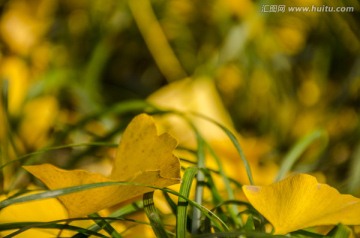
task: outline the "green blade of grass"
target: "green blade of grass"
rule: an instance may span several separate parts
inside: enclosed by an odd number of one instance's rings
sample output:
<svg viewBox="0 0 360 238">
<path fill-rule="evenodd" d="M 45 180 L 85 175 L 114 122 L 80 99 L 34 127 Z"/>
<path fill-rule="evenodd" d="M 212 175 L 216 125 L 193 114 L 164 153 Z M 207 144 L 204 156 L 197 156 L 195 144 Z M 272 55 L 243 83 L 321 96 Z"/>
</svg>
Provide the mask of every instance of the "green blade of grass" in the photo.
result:
<svg viewBox="0 0 360 238">
<path fill-rule="evenodd" d="M 145 101 L 143 100 L 130 100 L 119 103 L 118 103 L 110 107 L 108 107 L 102 108 L 97 111 L 96 112 L 86 116 L 74 125 L 69 126 L 67 130 L 75 129 L 84 126 L 89 122 L 111 115 L 115 115 L 117 116 L 125 114 L 132 112 L 142 112 L 147 110 L 151 110 L 152 106 Z"/>
<path fill-rule="evenodd" d="M 150 222 L 152 228 L 157 238 L 158 237 L 164 238 L 168 237 L 168 236 L 165 229 L 160 217 L 154 204 L 153 197 L 154 192 L 148 192 L 143 195 L 143 199 L 144 209 L 147 216 Z"/>
<path fill-rule="evenodd" d="M 320 130 L 316 130 L 306 135 L 298 140 L 291 150 L 286 154 L 284 158 L 277 176 L 276 181 L 278 181 L 282 179 L 290 170 L 294 164 L 300 156 L 309 146 L 312 143 L 319 138 L 324 135 L 324 131 Z"/>
<path fill-rule="evenodd" d="M 288 236 L 282 235 L 274 235 L 261 232 L 251 231 L 250 232 L 244 231 L 232 231 L 228 232 L 220 232 L 210 233 L 197 235 L 191 236 L 194 238 L 210 238 L 215 237 L 213 238 L 224 237 L 243 237 L 262 238 L 288 238 Z"/>
<path fill-rule="evenodd" d="M 211 194 L 212 200 L 212 204 L 217 204 L 222 203 L 223 199 L 217 188 L 217 187 L 214 182 L 213 178 L 209 170 L 207 169 L 201 169 L 205 175 L 206 179 L 206 185 L 209 190 Z M 203 222 L 201 233 L 207 233 L 211 232 L 211 223 L 210 221 L 206 216 Z M 228 214 L 224 214 L 226 213 L 220 208 L 219 209 L 211 210 L 218 213 L 217 214 L 217 215 L 228 224 L 229 220 Z"/>
<path fill-rule="evenodd" d="M 89 215 L 89 218 L 94 218 L 93 221 L 100 227 L 104 228 L 104 229 L 111 237 L 116 238 L 122 238 L 122 236 L 112 227 L 110 223 L 105 220 L 107 219 L 103 219 L 97 214 L 93 214 Z M 94 219 L 96 218 L 101 218 L 99 219 Z"/>
<path fill-rule="evenodd" d="M 106 186 L 125 185 L 130 185 L 130 184 L 134 185 L 133 183 L 123 182 L 101 182 L 99 183 L 95 183 L 83 185 L 74 186 L 60 189 L 52 190 L 35 194 L 20 197 L 16 197 L 4 200 L 0 202 L 0 209 L 1 209 L 10 205 L 18 203 L 36 200 L 48 198 L 52 198 L 72 193 L 78 192 L 89 189 L 102 187 Z"/>
<path fill-rule="evenodd" d="M 71 222 L 78 221 L 90 221 L 88 220 L 97 221 L 124 221 L 133 222 L 141 224 L 149 225 L 148 223 L 141 221 L 130 219 L 123 218 L 107 217 L 95 217 L 90 218 L 88 217 L 63 219 L 46 222 L 22 222 L 4 223 L 0 224 L 0 231 L 4 231 L 18 229 L 23 229 L 16 234 L 18 234 L 32 228 L 47 229 L 47 228 L 54 229 L 58 229 L 62 230 L 63 229 L 76 231 L 79 233 L 72 237 L 87 237 L 91 235 L 102 237 L 108 237 L 96 232 L 102 229 L 96 225 L 99 229 L 95 231 L 88 228 L 79 227 L 75 226 L 69 225 Z"/>
<path fill-rule="evenodd" d="M 196 127 L 189 118 L 185 117 L 184 118 L 185 120 L 189 125 L 192 129 L 195 135 L 197 143 L 196 155 L 197 161 L 197 166 L 199 169 L 196 175 L 196 179 L 197 181 L 195 191 L 195 202 L 198 204 L 202 204 L 204 187 L 205 180 L 205 176 L 202 170 L 200 169 L 205 168 L 205 151 L 204 144 L 205 142 L 200 133 Z M 194 234 L 198 233 L 200 228 L 201 222 L 201 217 L 202 211 L 194 207 L 192 216 L 191 233 Z"/>
<path fill-rule="evenodd" d="M 250 185 L 254 185 L 254 182 L 252 174 L 250 165 L 247 160 L 245 154 L 244 154 L 241 146 L 235 135 L 227 128 L 221 124 L 214 120 L 204 115 L 194 112 L 191 113 L 191 114 L 204 119 L 214 124 L 224 131 L 224 132 L 228 137 L 229 138 L 239 154 L 242 161 L 244 165 L 249 181 Z"/>
<path fill-rule="evenodd" d="M 211 118 L 196 112 L 191 112 L 185 113 L 180 111 L 172 110 L 162 110 L 158 108 L 154 105 L 149 105 L 152 107 L 154 115 L 155 114 L 163 114 L 172 113 L 180 116 L 183 118 L 187 119 L 187 121 L 191 121 L 190 120 L 187 115 L 189 114 L 206 120 L 212 123 L 220 128 L 229 138 L 232 143 L 239 154 L 242 162 L 243 162 L 249 181 L 250 185 L 254 185 L 254 182 L 252 174 L 250 165 L 246 158 L 245 154 L 244 154 L 241 146 L 235 135 L 228 129 L 224 126 Z"/>
<path fill-rule="evenodd" d="M 56 197 L 72 193 L 74 193 L 86 190 L 91 189 L 108 186 L 140 186 L 147 187 L 155 189 L 164 189 L 162 188 L 161 188 L 149 185 L 136 183 L 132 182 L 115 182 L 110 181 L 112 182 L 102 182 L 73 186 L 60 189 L 56 189 L 43 192 L 35 194 L 19 197 L 15 197 L 4 200 L 0 202 L 0 209 L 1 209 L 10 205 L 30 201 Z"/>
<path fill-rule="evenodd" d="M 107 236 L 101 234 L 90 230 L 85 229 L 81 227 L 71 225 L 67 224 L 59 224 L 55 223 L 58 221 L 54 221 L 52 222 L 22 222 L 8 223 L 0 224 L 0 231 L 4 231 L 18 229 L 18 230 L 6 236 L 3 237 L 5 238 L 9 238 L 14 237 L 28 230 L 33 228 L 44 229 L 51 229 L 66 230 L 70 230 L 78 232 L 85 235 L 89 235 L 106 238 Z"/>
<path fill-rule="evenodd" d="M 135 212 L 138 211 L 143 208 L 143 203 L 139 201 L 137 201 L 130 204 L 123 206 L 114 212 L 109 215 L 109 218 L 116 218 L 118 219 L 123 217 L 124 216 Z M 97 231 L 101 230 L 101 226 L 100 228 L 97 224 L 94 224 L 87 228 L 89 230 L 94 231 L 98 232 Z M 74 236 L 74 238 L 78 237 L 76 236 Z"/>
<path fill-rule="evenodd" d="M 141 201 L 137 201 L 130 204 L 123 206 L 114 212 L 109 215 L 109 217 L 117 218 L 122 217 L 127 215 L 138 211 L 143 209 L 143 203 Z"/>
<path fill-rule="evenodd" d="M 346 238 L 351 237 L 351 229 L 348 227 L 342 224 L 339 224 L 330 231 L 327 235 L 328 237 L 335 238 Z"/>
<path fill-rule="evenodd" d="M 0 164 L 2 165 L 7 163 L 10 161 L 9 157 L 9 153 L 10 141 L 8 136 L 9 132 L 8 119 L 8 80 L 0 80 L 0 120 L 2 120 L 3 125 L 0 125 L 3 127 L 2 131 L 2 135 L 0 135 L 0 138 L 3 138 L 0 149 Z M 5 191 L 10 187 L 11 180 L 12 174 L 12 167 L 7 167 L 9 168 L 2 169 L 0 170 L 0 174 L 3 179 L 1 186 L 2 190 Z"/>
<path fill-rule="evenodd" d="M 97 111 L 89 115 L 84 116 L 84 118 L 80 119 L 77 123 L 73 125 L 69 125 L 61 131 L 61 132 L 56 138 L 55 143 L 63 141 L 68 135 L 74 131 L 82 128 L 86 126 L 86 124 L 92 121 L 96 120 L 98 121 L 105 117 L 114 116 L 120 116 L 137 113 L 144 112 L 150 112 L 155 110 L 153 106 L 143 100 L 128 100 L 130 101 L 125 101 L 114 105 L 110 107 L 101 108 Z"/>
<path fill-rule="evenodd" d="M 233 178 L 229 177 L 226 178 L 230 181 L 228 182 L 230 182 L 238 188 L 240 188 L 240 190 L 242 186 L 243 185 L 238 182 L 238 181 Z M 195 165 L 196 163 L 193 161 L 183 158 L 180 157 L 180 161 L 183 161 L 187 163 Z M 206 169 L 213 173 L 217 174 L 221 176 L 221 172 L 217 170 L 209 168 Z"/>
<path fill-rule="evenodd" d="M 195 134 L 197 141 L 197 147 L 196 154 L 198 159 L 197 164 L 200 169 L 205 167 L 205 146 L 210 149 L 212 148 L 205 141 L 196 127 L 186 115 L 180 112 L 174 111 L 172 112 L 184 118 L 189 125 L 192 129 Z M 218 126 L 228 135 L 230 139 L 233 143 L 238 151 L 245 164 L 246 170 L 249 177 L 250 183 L 252 183 L 252 177 L 250 167 L 242 151 L 241 147 L 236 138 L 231 131 L 215 121 L 200 114 L 195 115 L 210 121 Z M 195 196 L 195 201 L 200 205 L 202 201 L 204 179 L 205 178 L 202 170 L 199 170 L 197 176 L 197 184 Z M 201 212 L 197 209 L 193 209 L 193 215 L 192 226 L 191 226 L 193 235 L 198 232 L 200 225 Z M 240 227 L 242 223 L 241 220 L 236 217 L 237 212 L 237 208 L 233 206 L 232 216 L 236 224 L 239 224 Z M 223 177 L 226 177 L 221 165 L 220 160 L 216 156 L 213 150 L 209 152 L 217 159 L 218 165 Z M 227 182 L 229 195 L 232 190 L 230 186 Z M 166 113 L 168 112 L 158 110 L 159 113 Z"/>
<path fill-rule="evenodd" d="M 309 231 L 303 230 L 297 230 L 299 231 L 292 232 L 289 234 L 296 236 L 294 237 L 298 237 L 298 235 L 300 235 L 304 237 L 315 238 L 324 238 L 324 236 L 320 234 L 314 233 Z M 325 236 L 325 238 L 328 238 L 328 236 Z"/>
<path fill-rule="evenodd" d="M 205 175 L 201 169 L 206 167 L 205 166 L 205 159 L 204 142 L 201 135 L 195 127 L 196 126 L 192 125 L 194 131 L 196 135 L 197 143 L 197 165 L 199 169 L 196 178 L 197 181 L 195 191 L 195 200 L 198 204 L 202 204 L 204 188 L 205 179 Z M 198 209 L 194 208 L 193 210 L 192 219 L 192 223 L 191 230 L 192 234 L 195 234 L 199 232 L 199 230 L 201 223 L 201 211 Z"/>
<path fill-rule="evenodd" d="M 359 192 L 360 184 L 360 142 L 355 149 L 351 157 L 351 161 L 350 172 L 348 182 L 349 180 L 349 185 L 348 185 L 350 194 L 351 193 L 355 193 Z"/>
<path fill-rule="evenodd" d="M 66 145 L 58 146 L 47 147 L 34 152 L 23 155 L 18 157 L 18 159 L 10 161 L 0 166 L 0 170 L 9 165 L 13 163 L 22 161 L 28 158 L 29 157 L 38 155 L 51 151 L 69 148 L 78 147 L 92 146 L 105 147 L 116 147 L 119 145 L 114 143 L 100 142 L 85 142 L 87 143 L 82 143 L 70 144 Z M 27 165 L 30 163 L 23 163 L 23 165 Z"/>
<path fill-rule="evenodd" d="M 219 173 L 221 176 L 225 186 L 226 190 L 227 191 L 229 200 L 234 200 L 235 198 L 235 196 L 232 188 L 231 187 L 229 178 L 226 175 L 224 170 L 220 159 L 212 148 L 209 144 L 206 144 L 209 151 L 211 155 L 215 160 L 217 164 L 219 169 Z M 236 215 L 240 212 L 239 211 L 236 206 L 230 205 L 232 206 L 228 207 L 228 210 L 232 219 L 234 223 L 238 228 L 242 226 L 244 224 L 243 223 L 240 217 L 239 217 Z"/>
<path fill-rule="evenodd" d="M 162 188 L 154 186 L 148 185 L 129 182 L 102 182 L 96 183 L 75 186 L 59 189 L 44 192 L 21 197 L 17 197 L 4 200 L 0 202 L 0 209 L 1 209 L 10 205 L 19 203 L 24 202 L 42 199 L 48 198 L 52 198 L 72 193 L 78 192 L 89 189 L 102 187 L 107 186 L 114 186 L 118 185 L 127 186 L 142 186 L 161 190 L 166 192 L 183 198 L 191 205 L 197 208 L 206 216 L 210 218 L 210 219 L 219 230 L 223 232 L 224 228 L 227 232 L 229 230 L 228 226 L 215 214 L 203 206 L 191 200 L 179 193 L 170 189 L 166 188 Z"/>
<path fill-rule="evenodd" d="M 99 216 L 97 219 L 97 217 L 89 218 L 77 218 L 67 219 L 68 221 L 79 220 L 101 220 L 106 221 L 109 223 L 117 221 L 121 221 L 132 222 L 137 224 L 146 225 L 150 225 L 148 222 L 132 219 L 120 217 L 103 217 Z M 88 230 L 96 232 L 100 231 L 104 227 L 99 227 L 99 225 L 95 224 L 91 226 L 85 229 Z M 71 237 L 74 238 L 84 238 L 89 236 L 84 236 L 84 234 L 80 233 L 79 233 L 75 235 Z"/>
<path fill-rule="evenodd" d="M 177 192 L 168 188 L 162 188 L 151 186 L 146 186 L 148 187 L 161 190 L 168 193 L 181 197 L 189 204 L 198 209 L 207 217 L 211 220 L 216 228 L 220 231 L 229 231 L 229 228 L 218 216 L 208 209 L 200 204 L 197 203 Z"/>
<path fill-rule="evenodd" d="M 23 162 L 20 164 L 25 165 L 30 165 L 35 163 L 39 161 L 38 156 L 42 154 L 50 151 L 63 149 L 67 148 L 78 147 L 90 147 L 90 148 L 107 146 L 110 147 L 115 147 L 119 145 L 114 143 L 100 142 L 88 142 L 86 143 L 77 143 L 66 145 L 56 146 L 46 147 L 32 153 L 27 154 L 20 156 L 16 159 L 10 161 L 0 166 L 0 170 L 1 169 L 7 166 L 11 166 L 13 164 L 17 162 Z M 26 174 L 26 173 L 20 166 L 16 169 L 18 170 L 13 172 L 13 177 L 16 178 L 20 178 Z"/>
<path fill-rule="evenodd" d="M 11 86 L 8 80 L 0 80 L 0 120 L 2 123 L 1 128 L 2 126 L 2 134 L 0 136 L 3 140 L 0 146 L 0 166 L 1 166 L 10 162 L 10 166 L 6 167 L 7 168 L 1 170 L 1 174 L 3 178 L 2 185 L 2 191 L 9 191 L 13 189 L 15 185 L 14 182 L 19 178 L 13 175 L 17 168 L 12 162 L 16 157 L 19 152 L 18 143 L 15 142 L 14 133 L 11 123 L 11 117 L 9 111 L 9 87 Z"/>
<path fill-rule="evenodd" d="M 205 167 L 205 159 L 204 146 L 206 142 L 204 140 L 200 134 L 195 126 L 185 113 L 173 110 L 162 110 L 155 107 L 157 106 L 151 105 L 154 109 L 153 113 L 164 114 L 168 113 L 172 113 L 178 115 L 184 119 L 189 125 L 193 129 L 198 143 L 197 142 L 198 147 L 196 152 L 198 160 L 197 164 L 199 168 Z M 253 181 L 250 167 L 247 161 L 239 143 L 233 133 L 225 127 L 210 118 L 200 114 L 194 113 L 190 114 L 200 117 L 213 123 L 222 129 L 228 136 L 236 148 L 241 158 L 245 165 L 246 170 L 250 183 L 253 184 Z M 201 213 L 195 210 L 194 209 L 193 218 L 192 229 L 192 233 L 196 233 L 200 225 L 200 219 Z M 197 190 L 195 201 L 195 206 L 200 205 L 202 198 L 202 192 L 199 191 L 203 188 L 202 182 L 198 184 L 202 186 L 197 186 Z M 198 181 L 204 181 L 204 176 L 203 174 L 197 177 Z M 222 224 L 226 226 L 224 226 L 227 230 L 229 229 L 221 219 L 217 217 L 217 220 Z M 204 211 L 201 212 L 205 215 Z M 232 215 L 236 216 L 235 214 Z"/>
<path fill-rule="evenodd" d="M 163 195 L 171 210 L 174 215 L 176 216 L 177 212 L 177 205 L 171 198 L 168 193 L 164 192 L 163 191 Z"/>
<path fill-rule="evenodd" d="M 182 181 L 179 192 L 182 196 L 183 197 L 178 197 L 177 215 L 176 222 L 176 237 L 181 238 L 185 238 L 186 236 L 187 211 L 187 208 L 188 204 L 187 200 L 189 196 L 192 182 L 195 176 L 198 171 L 198 168 L 194 167 L 189 167 L 188 169 L 187 167 L 182 178 Z"/>
</svg>

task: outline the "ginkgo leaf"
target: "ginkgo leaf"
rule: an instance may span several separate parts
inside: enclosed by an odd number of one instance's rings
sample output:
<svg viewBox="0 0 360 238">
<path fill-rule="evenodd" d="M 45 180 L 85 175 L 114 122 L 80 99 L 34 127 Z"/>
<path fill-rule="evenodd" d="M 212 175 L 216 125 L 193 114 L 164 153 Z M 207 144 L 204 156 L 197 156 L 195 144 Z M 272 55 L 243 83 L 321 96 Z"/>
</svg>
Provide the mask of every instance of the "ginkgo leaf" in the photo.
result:
<svg viewBox="0 0 360 238">
<path fill-rule="evenodd" d="M 341 223 L 347 225 L 360 225 L 360 199 L 350 195 L 345 194 L 341 194 L 334 188 L 325 184 L 318 183 L 315 177 L 304 174 L 298 174 L 289 177 L 281 181 L 268 186 L 243 186 L 243 190 L 250 203 L 273 225 L 276 234 L 284 234 L 301 229 L 323 225 L 335 225 Z"/>
<path fill-rule="evenodd" d="M 177 144 L 176 140 L 168 134 L 157 135 L 156 127 L 152 118 L 145 114 L 141 114 L 133 119 L 126 129 L 120 142 L 117 155 L 111 175 L 108 177 L 96 173 L 92 173 L 84 170 L 73 170 L 69 171 L 61 169 L 49 164 L 45 164 L 32 166 L 23 166 L 26 170 L 42 181 L 45 185 L 51 189 L 58 189 L 73 186 L 93 183 L 113 181 L 125 181 L 140 184 L 162 187 L 169 186 L 180 182 L 180 163 L 178 158 L 173 155 L 173 151 Z M 60 196 L 59 199 L 64 205 L 69 213 L 69 217 L 78 217 L 87 215 L 117 204 L 153 190 L 155 190 L 146 186 L 124 185 L 110 186 L 81 191 L 76 193 Z"/>
<path fill-rule="evenodd" d="M 150 95 L 147 99 L 148 102 L 160 108 L 167 110 L 176 110 L 184 113 L 195 112 L 208 117 L 230 129 L 231 131 L 235 131 L 234 127 L 229 114 L 227 112 L 217 91 L 214 81 L 212 79 L 205 77 L 199 77 L 197 78 L 187 78 L 176 81 L 162 88 Z M 166 114 L 154 118 L 161 123 L 158 123 L 175 135 L 181 145 L 195 149 L 197 144 L 196 139 L 192 130 L 188 123 L 174 114 Z M 228 139 L 225 133 L 220 128 L 209 121 L 199 117 L 187 115 L 191 118 L 192 122 L 197 128 L 204 138 L 215 144 L 219 141 L 223 140 L 227 141 Z"/>
<path fill-rule="evenodd" d="M 14 224 L 24 222 L 49 222 L 57 220 L 67 219 L 68 215 L 66 210 L 59 200 L 55 198 L 49 198 L 45 199 L 30 201 L 22 203 L 13 204 L 4 208 L 0 210 L 0 224 L 8 224 L 12 223 Z M 59 231 L 55 229 L 45 229 L 40 227 L 38 228 L 35 227 L 31 229 L 26 229 L 21 233 L 16 235 L 17 238 L 27 238 L 31 237 L 42 238 L 56 237 L 59 235 Z M 73 221 L 71 225 L 83 227 L 87 227 L 94 224 L 92 221 L 84 220 L 77 221 Z M 61 233 L 62 237 L 70 237 L 76 234 L 76 232 L 64 229 Z M 16 231 L 16 228 L 11 230 L 6 230 L 0 231 L 0 237 L 5 237 Z M 38 188 L 30 186 L 28 189 L 36 189 L 36 192 L 32 192 L 24 194 L 24 196 L 41 192 Z M 0 201 L 8 198 L 15 194 L 15 193 L 7 196 L 3 195 L 0 195 Z"/>
<path fill-rule="evenodd" d="M 187 78 L 173 82 L 150 95 L 146 100 L 155 106 L 167 110 L 174 110 L 184 113 L 198 113 L 224 126 L 234 134 L 239 141 L 250 165 L 254 180 L 258 184 L 270 184 L 274 179 L 278 171 L 278 167 L 274 162 L 261 160 L 266 154 L 270 153 L 272 148 L 271 143 L 268 139 L 243 137 L 237 132 L 229 114 L 226 109 L 216 87 L 214 80 L 207 77 L 197 77 L 193 78 Z M 241 158 L 237 150 L 233 145 L 227 134 L 219 127 L 212 122 L 208 120 L 195 115 L 187 114 L 187 116 L 202 136 L 222 159 L 224 169 L 229 177 L 233 177 L 243 184 L 249 183 L 248 176 L 246 170 L 241 162 Z M 196 150 L 197 148 L 197 140 L 194 132 L 188 121 L 174 113 L 167 113 L 156 116 L 155 119 L 159 124 L 177 138 L 181 146 Z M 218 164 L 210 158 L 206 163 L 208 168 L 218 169 Z"/>
</svg>

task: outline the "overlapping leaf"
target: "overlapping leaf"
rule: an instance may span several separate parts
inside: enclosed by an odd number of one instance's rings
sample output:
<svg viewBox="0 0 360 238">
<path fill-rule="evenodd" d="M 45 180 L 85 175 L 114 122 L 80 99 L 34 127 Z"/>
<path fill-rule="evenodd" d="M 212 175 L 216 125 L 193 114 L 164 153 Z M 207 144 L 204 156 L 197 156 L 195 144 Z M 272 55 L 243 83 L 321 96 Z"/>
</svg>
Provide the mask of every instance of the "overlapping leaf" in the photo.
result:
<svg viewBox="0 0 360 238">
<path fill-rule="evenodd" d="M 79 185 L 102 182 L 113 181 L 127 181 L 133 183 L 161 187 L 165 187 L 180 182 L 180 164 L 178 158 L 171 153 L 175 148 L 177 143 L 175 139 L 168 134 L 165 133 L 158 136 L 155 124 L 150 116 L 142 114 L 133 119 L 125 131 L 119 146 L 117 155 L 111 175 L 108 178 L 103 175 L 82 170 L 75 170 L 69 171 L 61 169 L 49 164 L 38 165 L 34 166 L 25 166 L 25 169 L 31 173 L 39 179 L 51 189 L 56 189 Z M 58 197 L 69 213 L 69 217 L 77 217 L 87 215 L 130 199 L 142 194 L 154 190 L 146 186 L 130 185 L 104 187 L 87 190 Z"/>
</svg>

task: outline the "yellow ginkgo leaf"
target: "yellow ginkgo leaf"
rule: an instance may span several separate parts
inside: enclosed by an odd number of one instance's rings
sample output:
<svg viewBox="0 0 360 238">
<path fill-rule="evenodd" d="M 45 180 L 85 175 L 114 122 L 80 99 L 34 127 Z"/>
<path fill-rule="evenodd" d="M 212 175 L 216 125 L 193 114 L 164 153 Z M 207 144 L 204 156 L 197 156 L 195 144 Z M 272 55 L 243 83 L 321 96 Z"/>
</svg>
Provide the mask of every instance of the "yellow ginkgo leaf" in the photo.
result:
<svg viewBox="0 0 360 238">
<path fill-rule="evenodd" d="M 218 93 L 213 80 L 206 77 L 202 77 L 198 78 L 188 78 L 176 81 L 160 89 L 148 97 L 147 101 L 156 106 L 165 110 L 175 110 L 184 113 L 195 112 L 210 118 L 215 121 L 223 125 L 232 131 L 235 131 L 234 127 L 229 114 L 227 112 Z M 177 115 L 172 114 L 160 115 L 162 116 L 155 117 L 159 124 L 171 132 L 171 134 L 175 135 L 181 145 L 191 148 L 196 148 L 196 138 L 191 127 L 189 126 L 187 122 Z M 212 144 L 222 140 L 228 140 L 226 134 L 217 126 L 205 119 L 195 116 L 188 115 L 193 123 L 204 138 Z"/>
<path fill-rule="evenodd" d="M 274 227 L 276 234 L 284 234 L 301 229 L 317 226 L 326 225 L 335 225 L 341 223 L 347 225 L 360 225 L 360 199 L 347 194 L 341 194 L 334 188 L 325 184 L 318 183 L 316 179 L 312 176 L 304 174 L 298 174 L 289 177 L 281 181 L 268 186 L 243 186 L 243 190 L 248 200 Z"/>
<path fill-rule="evenodd" d="M 23 203 L 13 204 L 4 208 L 0 210 L 0 224 L 22 222 L 47 222 L 56 220 L 67 219 L 68 215 L 66 210 L 62 204 L 57 199 L 53 198 L 46 198 L 48 199 L 37 200 L 25 202 Z M 53 229 L 46 229 L 39 227 L 41 228 L 34 228 L 25 230 L 19 234 L 16 235 L 17 238 L 27 238 L 31 237 L 42 238 L 57 237 L 59 234 L 59 230 Z M 85 220 L 83 221 L 81 220 L 72 222 L 71 225 L 83 227 L 87 227 L 94 224 L 93 222 Z M 64 237 L 69 237 L 74 236 L 76 232 L 71 231 L 64 229 L 61 234 Z M 12 230 L 6 230 L 0 232 L 0 237 L 4 237 L 16 231 L 16 229 Z M 0 201 L 4 200 L 12 196 L 0 195 Z M 35 194 L 40 191 L 25 194 L 25 195 Z"/>
<path fill-rule="evenodd" d="M 112 181 L 126 181 L 135 183 L 160 187 L 166 187 L 180 182 L 180 163 L 178 158 L 173 155 L 173 151 L 177 144 L 176 140 L 168 134 L 165 133 L 158 136 L 155 124 L 152 118 L 145 114 L 141 114 L 133 119 L 125 131 L 119 146 L 117 155 L 111 175 L 108 178 L 103 175 L 82 170 L 77 170 L 67 171 L 48 164 L 33 166 L 25 166 L 25 169 L 38 178 L 51 189 L 58 189 L 73 186 L 94 183 Z M 133 198 L 147 192 L 154 190 L 150 187 L 130 185 L 123 185 L 119 186 L 114 186 L 102 187 L 83 191 L 58 197 L 69 213 L 69 217 L 77 217 L 84 216 Z"/>
</svg>

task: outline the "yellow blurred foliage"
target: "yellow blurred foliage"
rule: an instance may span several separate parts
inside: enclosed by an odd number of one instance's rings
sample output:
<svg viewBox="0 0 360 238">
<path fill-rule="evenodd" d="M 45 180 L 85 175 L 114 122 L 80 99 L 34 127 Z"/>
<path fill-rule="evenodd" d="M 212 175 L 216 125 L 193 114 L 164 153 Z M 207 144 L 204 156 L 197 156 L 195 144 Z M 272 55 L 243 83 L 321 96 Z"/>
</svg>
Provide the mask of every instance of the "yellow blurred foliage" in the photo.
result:
<svg viewBox="0 0 360 238">
<path fill-rule="evenodd" d="M 342 108 L 338 113 L 330 115 L 328 119 L 327 126 L 328 131 L 331 136 L 334 137 L 338 137 L 342 135 L 340 134 L 352 132 L 359 125 L 360 119 L 359 114 L 352 108 Z"/>
<path fill-rule="evenodd" d="M 0 74 L 1 80 L 8 80 L 8 84 L 9 106 L 8 104 L 10 114 L 19 114 L 24 100 L 27 94 L 28 89 L 29 85 L 29 71 L 28 67 L 24 61 L 17 57 L 7 57 L 2 59 L 0 67 Z"/>
<path fill-rule="evenodd" d="M 244 87 L 244 81 L 243 76 L 241 70 L 237 67 L 235 65 L 231 64 L 232 65 L 227 65 L 219 69 L 215 78 L 216 80 L 216 84 L 218 87 L 220 92 L 224 95 L 226 95 L 227 96 L 223 98 L 225 104 L 226 104 L 234 100 L 237 95 L 236 95 L 241 87 Z"/>
<path fill-rule="evenodd" d="M 24 108 L 24 113 L 22 123 L 20 127 L 20 135 L 24 142 L 30 147 L 39 148 L 44 145 L 48 143 L 48 135 L 49 131 L 54 124 L 59 110 L 57 100 L 52 96 L 45 96 L 31 100 L 27 103 Z"/>
<path fill-rule="evenodd" d="M 51 15 L 57 1 L 37 0 L 33 2 L 29 2 L 24 0 L 16 0 L 11 2 L 2 16 L 0 23 L 0 32 L 2 37 L 6 43 L 11 49 L 14 52 L 21 55 L 28 55 L 33 47 L 39 43 L 42 39 L 51 22 Z"/>
<path fill-rule="evenodd" d="M 227 0 L 223 1 L 219 1 L 227 7 L 229 11 L 236 15 L 237 17 L 242 18 L 246 17 L 250 15 L 253 15 L 255 10 L 257 10 L 256 7 L 256 6 L 252 1 L 248 0 L 241 1 L 233 0 Z"/>
<path fill-rule="evenodd" d="M 300 101 L 306 106 L 312 106 L 317 103 L 321 95 L 320 96 L 320 91 L 319 87 L 314 80 L 305 80 L 301 85 L 298 90 L 298 96 Z"/>
<path fill-rule="evenodd" d="M 297 113 L 291 132 L 292 134 L 295 138 L 299 138 L 307 133 L 308 133 L 323 125 L 323 120 L 324 118 L 322 116 L 324 112 L 323 112 L 318 109 L 311 109 L 307 110 L 303 110 Z"/>
<path fill-rule="evenodd" d="M 288 25 L 280 27 L 276 30 L 277 34 L 277 38 L 281 45 L 283 51 L 288 54 L 291 55 L 295 54 L 302 50 L 305 45 L 305 40 L 306 34 L 303 28 L 304 28 L 301 24 L 305 24 L 301 22 L 298 23 L 299 25 L 294 24 L 294 22 L 289 22 Z"/>
</svg>

